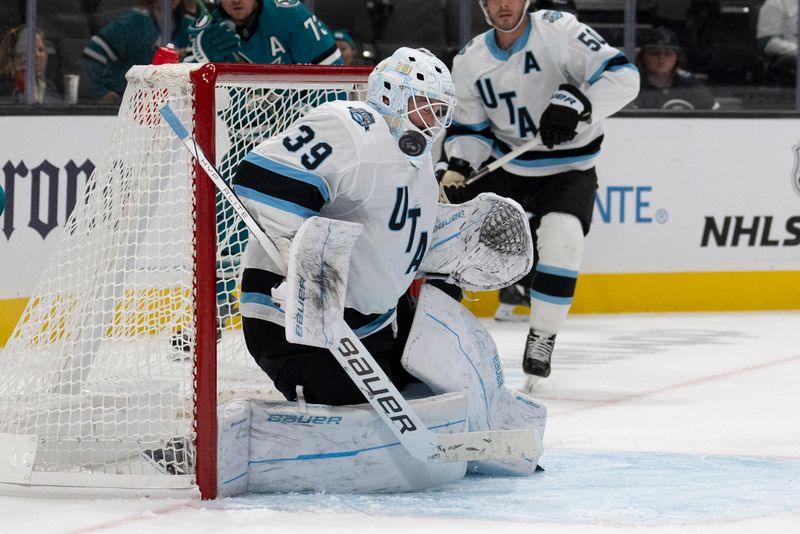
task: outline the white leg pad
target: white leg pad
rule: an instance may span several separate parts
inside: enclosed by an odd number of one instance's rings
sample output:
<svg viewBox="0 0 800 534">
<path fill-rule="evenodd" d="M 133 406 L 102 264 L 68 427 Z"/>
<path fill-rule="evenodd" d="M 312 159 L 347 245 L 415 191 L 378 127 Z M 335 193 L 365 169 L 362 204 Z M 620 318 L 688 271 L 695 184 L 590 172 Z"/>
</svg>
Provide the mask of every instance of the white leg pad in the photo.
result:
<svg viewBox="0 0 800 534">
<path fill-rule="evenodd" d="M 246 491 L 253 493 L 299 492 L 357 493 L 418 491 L 461 479 L 466 472 L 467 462 L 439 463 L 423 463 L 410 455 L 369 405 L 333 406 L 308 404 L 302 411 L 297 403 L 251 400 L 250 404 L 249 451 L 246 455 L 248 466 L 246 475 L 232 481 L 233 469 L 228 470 L 227 479 L 219 478 L 223 496 L 236 494 L 224 486 L 231 485 L 238 491 L 241 487 L 240 479 L 246 480 Z M 444 433 L 461 432 L 466 430 L 466 397 L 457 393 L 410 401 L 411 405 L 431 430 Z M 239 465 L 237 461 L 225 461 L 220 464 Z M 220 439 L 220 454 L 225 439 Z"/>
<path fill-rule="evenodd" d="M 246 399 L 237 399 L 217 406 L 218 428 L 217 474 L 218 482 L 218 495 L 223 498 L 247 493 L 248 489 L 249 460 L 251 417 L 251 401 Z"/>
<path fill-rule="evenodd" d="M 538 440 L 542 440 L 546 419 L 546 408 L 531 398 L 505 386 L 503 371 L 494 341 L 479 321 L 459 303 L 436 288 L 426 284 L 421 291 L 410 333 L 403 354 L 402 363 L 409 372 L 422 381 L 435 393 L 460 392 L 468 397 L 468 422 L 470 431 L 513 429 L 533 429 Z M 538 461 L 537 457 L 518 460 L 490 460 L 470 462 L 469 471 L 487 474 L 526 475 L 533 473 Z"/>
</svg>

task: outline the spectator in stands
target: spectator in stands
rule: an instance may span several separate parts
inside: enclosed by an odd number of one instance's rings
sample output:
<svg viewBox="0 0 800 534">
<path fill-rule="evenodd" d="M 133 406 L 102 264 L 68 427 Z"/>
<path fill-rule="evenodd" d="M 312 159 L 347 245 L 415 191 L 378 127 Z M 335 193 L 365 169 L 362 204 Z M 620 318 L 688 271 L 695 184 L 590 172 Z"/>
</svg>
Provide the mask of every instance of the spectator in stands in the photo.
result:
<svg viewBox="0 0 800 534">
<path fill-rule="evenodd" d="M 150 64 L 158 47 L 165 44 L 161 40 L 160 19 L 160 0 L 141 0 L 139 7 L 117 18 L 101 29 L 97 35 L 93 36 L 83 51 L 86 68 L 91 84 L 92 97 L 102 103 L 114 103 L 119 101 L 126 86 L 125 74 L 131 66 L 139 64 Z M 181 54 L 184 48 L 189 45 L 189 27 L 195 22 L 197 7 L 195 0 L 172 0 L 172 42 Z"/>
<path fill-rule="evenodd" d="M 717 109 L 719 105 L 707 87 L 691 73 L 680 68 L 681 52 L 676 33 L 664 28 L 655 28 L 646 32 L 642 39 L 640 52 L 637 58 L 637 64 L 641 77 L 641 91 L 631 106 L 636 108 L 681 109 Z"/>
<path fill-rule="evenodd" d="M 333 32 L 298 0 L 219 0 L 216 8 L 206 17 L 202 17 L 191 29 L 192 54 L 186 61 L 211 62 L 246 62 L 264 64 L 342 64 L 341 55 L 333 37 Z"/>
<path fill-rule="evenodd" d="M 342 56 L 343 62 L 346 65 L 358 64 L 358 50 L 351 35 L 344 29 L 334 31 L 334 38 L 337 46 Z"/>
<path fill-rule="evenodd" d="M 534 5 L 534 10 L 547 10 L 567 12 L 577 16 L 577 7 L 574 0 L 537 0 Z"/>
<path fill-rule="evenodd" d="M 0 94 L 13 97 L 14 102 L 23 104 L 26 80 L 27 30 L 25 24 L 9 29 L 0 43 Z M 36 29 L 36 38 L 35 61 L 36 67 L 36 84 L 34 88 L 34 98 L 37 103 L 60 103 L 62 99 L 54 85 L 45 75 L 47 64 L 47 53 L 44 34 L 42 30 Z"/>
<path fill-rule="evenodd" d="M 776 81 L 790 85 L 794 82 L 796 67 L 798 19 L 798 0 L 766 0 L 759 10 L 756 33 L 758 50 L 774 67 L 771 78 Z"/>
</svg>

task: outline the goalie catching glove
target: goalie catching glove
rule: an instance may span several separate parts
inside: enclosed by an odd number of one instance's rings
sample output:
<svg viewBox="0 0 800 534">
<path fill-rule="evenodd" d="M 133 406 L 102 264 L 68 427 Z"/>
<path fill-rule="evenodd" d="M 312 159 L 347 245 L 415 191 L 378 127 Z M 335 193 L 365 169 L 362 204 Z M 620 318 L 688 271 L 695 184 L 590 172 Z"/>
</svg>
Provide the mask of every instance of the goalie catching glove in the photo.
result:
<svg viewBox="0 0 800 534">
<path fill-rule="evenodd" d="M 208 17 L 204 16 L 188 29 L 191 39 L 191 49 L 198 62 L 238 62 L 237 52 L 241 44 L 241 40 L 232 21 L 226 20 L 212 22 Z"/>
<path fill-rule="evenodd" d="M 533 263 L 533 246 L 528 219 L 520 205 L 514 201 L 491 193 L 482 193 L 472 200 L 462 204 L 440 204 L 432 239 L 432 244 L 420 267 L 421 272 L 447 276 L 447 281 L 468 290 L 482 290 L 497 289 L 512 284 L 529 272 Z"/>
</svg>

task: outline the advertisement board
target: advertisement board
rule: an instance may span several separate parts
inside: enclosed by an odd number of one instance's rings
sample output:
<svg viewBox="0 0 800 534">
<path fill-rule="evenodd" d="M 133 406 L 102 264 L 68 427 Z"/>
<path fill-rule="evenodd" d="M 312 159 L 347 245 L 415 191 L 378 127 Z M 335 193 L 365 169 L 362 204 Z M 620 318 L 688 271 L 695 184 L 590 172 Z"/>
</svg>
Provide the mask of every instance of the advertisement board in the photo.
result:
<svg viewBox="0 0 800 534">
<path fill-rule="evenodd" d="M 703 118 L 613 118 L 606 121 L 606 137 L 597 167 L 599 178 L 592 229 L 586 241 L 584 259 L 572 312 L 589 312 L 784 309 L 800 309 L 800 119 Z M 19 317 L 61 235 L 65 220 L 81 201 L 86 180 L 99 161 L 114 124 L 113 116 L 0 116 L 0 184 L 6 192 L 6 208 L 0 219 L 0 343 L 4 342 Z M 497 303 L 496 293 L 489 293 L 469 305 L 478 315 L 490 315 Z"/>
</svg>

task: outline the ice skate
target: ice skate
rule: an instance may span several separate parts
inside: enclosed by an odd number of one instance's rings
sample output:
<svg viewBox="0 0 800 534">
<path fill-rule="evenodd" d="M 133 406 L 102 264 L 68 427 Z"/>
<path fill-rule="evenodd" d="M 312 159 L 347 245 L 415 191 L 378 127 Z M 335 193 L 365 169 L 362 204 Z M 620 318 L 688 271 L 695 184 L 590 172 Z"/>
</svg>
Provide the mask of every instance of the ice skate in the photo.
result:
<svg viewBox="0 0 800 534">
<path fill-rule="evenodd" d="M 193 464 L 193 455 L 191 451 L 191 444 L 187 455 L 187 448 L 185 438 L 172 438 L 166 444 L 164 448 L 143 449 L 142 455 L 146 461 L 155 467 L 161 473 L 173 475 L 184 475 L 188 473 Z"/>
<path fill-rule="evenodd" d="M 527 321 L 529 317 L 530 298 L 527 294 L 525 288 L 518 284 L 514 284 L 511 286 L 501 289 L 499 293 L 500 303 L 493 318 L 497 321 L 510 322 L 520 322 Z M 513 313 L 518 306 L 529 308 L 519 313 Z"/>
<path fill-rule="evenodd" d="M 524 390 L 529 392 L 535 385 L 539 379 L 549 377 L 551 370 L 550 363 L 551 357 L 555 342 L 556 334 L 548 335 L 536 332 L 530 328 L 526 341 L 525 351 L 523 357 L 523 371 L 528 375 Z"/>
</svg>

